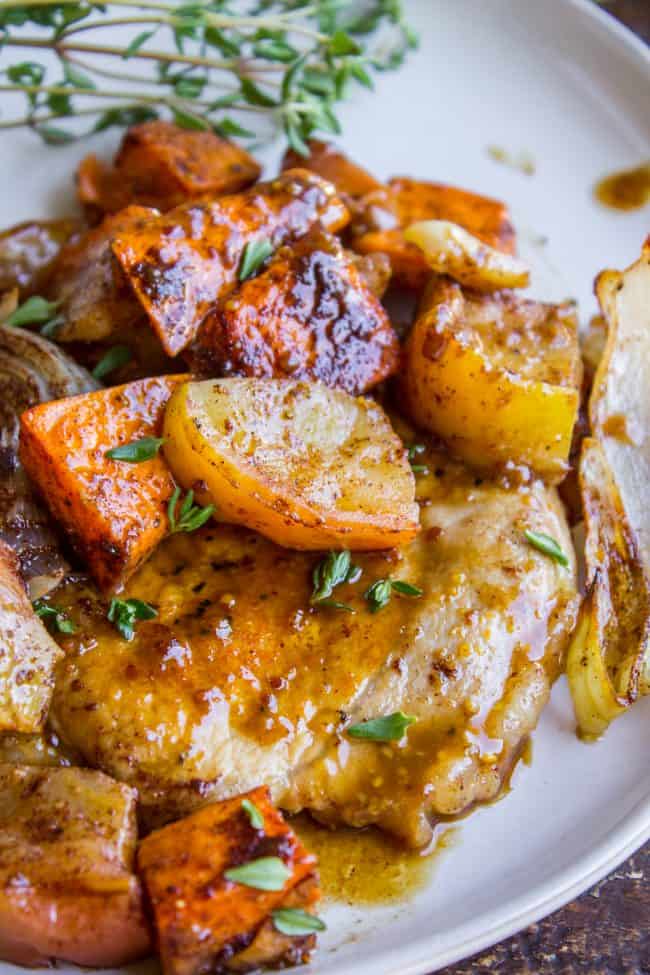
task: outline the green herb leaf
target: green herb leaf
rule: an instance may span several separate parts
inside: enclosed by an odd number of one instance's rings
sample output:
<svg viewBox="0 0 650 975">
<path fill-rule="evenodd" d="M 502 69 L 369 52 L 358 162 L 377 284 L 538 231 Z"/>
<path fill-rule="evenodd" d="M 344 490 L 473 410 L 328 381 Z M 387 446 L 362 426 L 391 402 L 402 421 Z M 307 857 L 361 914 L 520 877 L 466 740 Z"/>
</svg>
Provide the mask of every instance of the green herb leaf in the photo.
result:
<svg viewBox="0 0 650 975">
<path fill-rule="evenodd" d="M 357 55 L 361 53 L 361 48 L 344 30 L 337 30 L 330 39 L 328 49 L 331 55 L 336 57 L 340 56 Z"/>
<path fill-rule="evenodd" d="M 109 349 L 99 361 L 92 371 L 92 375 L 97 379 L 102 379 L 111 372 L 131 361 L 132 357 L 131 350 L 127 347 L 120 344 Z"/>
<path fill-rule="evenodd" d="M 255 889 L 267 891 L 281 891 L 291 876 L 291 872 L 279 857 L 262 857 L 225 871 L 224 876 L 227 880 Z"/>
<path fill-rule="evenodd" d="M 261 239 L 248 242 L 243 252 L 238 275 L 240 283 L 245 281 L 256 273 L 264 262 L 268 259 L 273 252 L 274 248 L 269 239 Z"/>
<path fill-rule="evenodd" d="M 39 329 L 39 333 L 45 337 L 50 338 L 54 337 L 58 331 L 60 327 L 64 324 L 65 320 L 63 316 L 57 316 L 46 323 Z"/>
<path fill-rule="evenodd" d="M 136 35 L 130 43 L 126 47 L 122 56 L 123 60 L 127 60 L 140 50 L 147 41 L 153 37 L 156 31 L 145 31 Z"/>
<path fill-rule="evenodd" d="M 242 808 L 248 817 L 251 825 L 254 829 L 259 830 L 264 829 L 264 819 L 258 807 L 249 799 L 244 799 L 241 804 Z"/>
<path fill-rule="evenodd" d="M 76 141 L 77 137 L 74 133 L 55 127 L 47 125 L 38 125 L 33 128 L 46 144 L 53 146 L 62 146 Z"/>
<path fill-rule="evenodd" d="M 139 620 L 143 621 L 157 618 L 157 610 L 149 604 L 135 598 L 124 600 L 113 598 L 110 603 L 107 615 L 108 620 L 113 623 L 122 636 L 129 641 L 133 639 L 135 628 L 135 622 Z"/>
<path fill-rule="evenodd" d="M 555 539 L 544 533 L 540 533 L 530 530 L 525 530 L 524 535 L 529 544 L 541 552 L 565 567 L 569 567 L 569 559 Z"/>
<path fill-rule="evenodd" d="M 66 634 L 71 634 L 75 632 L 75 627 L 73 623 L 62 610 L 46 602 L 42 599 L 37 599 L 33 604 L 34 611 L 38 617 L 42 619 L 48 628 L 55 631 Z"/>
<path fill-rule="evenodd" d="M 224 117 L 218 124 L 214 124 L 213 128 L 215 132 L 225 138 L 236 137 L 250 138 L 254 137 L 254 133 L 240 125 L 228 117 Z"/>
<path fill-rule="evenodd" d="M 168 505 L 168 516 L 170 524 L 170 533 L 185 532 L 192 532 L 203 526 L 207 522 L 216 509 L 213 504 L 203 507 L 193 504 L 194 498 L 194 492 L 190 488 L 177 513 L 177 508 L 181 493 L 181 489 L 176 486 Z"/>
<path fill-rule="evenodd" d="M 272 911 L 273 925 L 279 932 L 288 936 L 300 936 L 315 932 L 326 930 L 326 924 L 317 916 L 298 908 L 280 908 Z"/>
<path fill-rule="evenodd" d="M 95 90 L 96 86 L 94 82 L 90 77 L 68 62 L 64 62 L 64 74 L 65 82 L 76 88 L 84 90 Z"/>
<path fill-rule="evenodd" d="M 357 572 L 357 567 L 352 567 L 350 551 L 330 551 L 326 557 L 317 564 L 312 572 L 313 590 L 310 601 L 312 605 L 321 604 L 332 596 L 333 590 L 339 585 L 350 580 L 351 571 Z"/>
<path fill-rule="evenodd" d="M 424 594 L 422 589 L 405 581 L 399 580 L 392 580 L 391 583 L 392 590 L 402 595 L 413 597 L 420 597 Z"/>
<path fill-rule="evenodd" d="M 320 608 L 328 608 L 340 611 L 348 612 L 354 615 L 355 610 L 348 604 L 329 598 L 325 598 L 317 601 L 316 605 Z"/>
<path fill-rule="evenodd" d="M 120 108 L 115 108 L 104 111 L 93 128 L 92 132 L 100 132 L 112 127 L 127 127 L 158 118 L 158 112 L 147 106 L 133 105 Z"/>
<path fill-rule="evenodd" d="M 188 130 L 207 131 L 211 130 L 211 125 L 205 118 L 175 106 L 172 109 L 173 118 L 177 125 Z"/>
<path fill-rule="evenodd" d="M 20 327 L 33 324 L 45 323 L 52 319 L 58 306 L 58 302 L 51 302 L 39 296 L 32 296 L 19 306 L 6 320 L 5 324 L 14 327 Z"/>
<path fill-rule="evenodd" d="M 206 78 L 195 76 L 189 76 L 187 77 L 179 77 L 174 84 L 174 91 L 176 95 L 181 98 L 192 100 L 197 98 L 201 95 L 206 84 Z"/>
<path fill-rule="evenodd" d="M 365 721 L 348 727 L 346 731 L 347 735 L 352 738 L 382 742 L 397 741 L 403 737 L 407 729 L 416 722 L 416 718 L 400 711 L 389 715 Z"/>
<path fill-rule="evenodd" d="M 136 441 L 121 445 L 106 451 L 105 455 L 108 459 L 132 463 L 140 463 L 151 459 L 155 457 L 164 442 L 164 438 L 144 437 Z"/>
<path fill-rule="evenodd" d="M 245 101 L 250 105 L 261 107 L 276 107 L 277 103 L 274 99 L 248 78 L 242 78 L 240 84 L 242 94 Z"/>
<path fill-rule="evenodd" d="M 289 63 L 299 56 L 299 52 L 289 44 L 284 41 L 271 38 L 266 38 L 258 41 L 254 46 L 253 51 L 256 57 L 275 62 Z"/>
<path fill-rule="evenodd" d="M 369 604 L 371 612 L 376 613 L 387 605 L 390 601 L 392 592 L 396 592 L 399 594 L 414 597 L 419 597 L 423 595 L 423 591 L 418 587 L 402 580 L 393 580 L 389 578 L 377 580 L 370 586 L 364 595 Z"/>
<path fill-rule="evenodd" d="M 376 581 L 368 588 L 364 594 L 364 598 L 368 601 L 371 612 L 375 613 L 382 609 L 389 603 L 391 595 L 392 587 L 390 579 L 381 579 Z"/>
</svg>

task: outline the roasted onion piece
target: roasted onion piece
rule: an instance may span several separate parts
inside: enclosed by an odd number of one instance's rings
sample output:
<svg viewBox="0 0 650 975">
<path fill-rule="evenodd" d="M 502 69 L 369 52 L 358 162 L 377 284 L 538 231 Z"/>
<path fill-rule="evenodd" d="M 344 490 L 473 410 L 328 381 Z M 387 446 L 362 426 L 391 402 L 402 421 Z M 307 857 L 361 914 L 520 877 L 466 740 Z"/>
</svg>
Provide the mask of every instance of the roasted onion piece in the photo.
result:
<svg viewBox="0 0 650 975">
<path fill-rule="evenodd" d="M 646 390 L 650 370 L 650 239 L 644 248 L 640 259 L 624 272 L 604 271 L 596 281 L 596 290 L 608 327 L 606 347 L 595 376 L 589 407 L 593 436 L 583 442 L 580 466 L 580 483 L 586 530 L 586 572 L 587 592 L 566 665 L 581 737 L 594 738 L 603 733 L 611 721 L 625 711 L 637 698 L 650 692 L 650 439 L 650 399 Z"/>
<path fill-rule="evenodd" d="M 33 493 L 31 485 L 18 459 L 19 417 L 24 410 L 38 403 L 69 396 L 97 388 L 97 382 L 54 344 L 45 338 L 27 330 L 0 325 L 0 538 L 16 552 L 22 577 L 27 582 L 31 599 L 38 598 L 57 584 L 69 567 L 60 550 L 57 536 L 51 527 L 49 517 Z"/>
</svg>

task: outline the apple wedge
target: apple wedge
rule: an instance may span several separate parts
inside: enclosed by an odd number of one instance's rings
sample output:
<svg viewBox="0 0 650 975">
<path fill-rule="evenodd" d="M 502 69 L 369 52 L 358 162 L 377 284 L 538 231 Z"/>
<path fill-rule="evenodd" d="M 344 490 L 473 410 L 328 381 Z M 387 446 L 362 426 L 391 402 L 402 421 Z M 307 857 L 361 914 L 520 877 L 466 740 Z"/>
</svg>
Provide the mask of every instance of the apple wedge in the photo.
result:
<svg viewBox="0 0 650 975">
<path fill-rule="evenodd" d="M 404 447 L 381 408 L 372 400 L 354 397 L 320 384 L 288 380 L 234 379 L 185 383 L 172 395 L 164 418 L 165 456 L 177 480 L 186 488 L 193 488 L 201 501 L 214 503 L 219 519 L 253 528 L 282 546 L 299 549 L 347 548 L 352 549 L 388 549 L 410 541 L 419 529 L 414 480 Z"/>
</svg>

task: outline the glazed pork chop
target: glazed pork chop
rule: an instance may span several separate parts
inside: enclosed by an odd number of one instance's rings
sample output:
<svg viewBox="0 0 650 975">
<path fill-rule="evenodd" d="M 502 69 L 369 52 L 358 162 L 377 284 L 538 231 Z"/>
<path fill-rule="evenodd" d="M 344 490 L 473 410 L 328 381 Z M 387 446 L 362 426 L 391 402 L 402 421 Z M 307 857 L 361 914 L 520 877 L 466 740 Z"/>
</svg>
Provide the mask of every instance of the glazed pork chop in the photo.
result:
<svg viewBox="0 0 650 975">
<path fill-rule="evenodd" d="M 415 847 L 427 843 L 435 816 L 457 814 L 477 802 L 494 798 L 545 704 L 573 623 L 577 600 L 573 568 L 565 568 L 531 548 L 523 537 L 526 529 L 548 533 L 572 553 L 570 536 L 556 494 L 538 483 L 513 489 L 482 481 L 454 462 L 433 453 L 422 457 L 430 472 L 419 477 L 423 528 L 418 538 L 400 551 L 355 554 L 362 578 L 338 588 L 335 595 L 355 612 L 310 607 L 311 576 L 319 555 L 282 549 L 250 531 L 222 525 L 168 538 L 129 582 L 120 598 L 142 598 L 156 607 L 158 618 L 140 624 L 129 643 L 106 620 L 106 603 L 88 583 L 71 580 L 57 592 L 57 602 L 78 628 L 62 641 L 67 654 L 60 666 L 51 715 L 54 730 L 90 764 L 138 788 L 147 823 L 162 823 L 214 799 L 231 796 L 266 782 L 279 805 L 292 812 L 305 808 L 327 823 L 377 824 Z M 386 743 L 355 741 L 345 733 L 348 725 L 401 710 L 417 719 L 401 741 Z M 393 595 L 388 605 L 374 614 L 363 594 L 374 580 L 391 576 L 422 588 L 422 598 Z"/>
</svg>

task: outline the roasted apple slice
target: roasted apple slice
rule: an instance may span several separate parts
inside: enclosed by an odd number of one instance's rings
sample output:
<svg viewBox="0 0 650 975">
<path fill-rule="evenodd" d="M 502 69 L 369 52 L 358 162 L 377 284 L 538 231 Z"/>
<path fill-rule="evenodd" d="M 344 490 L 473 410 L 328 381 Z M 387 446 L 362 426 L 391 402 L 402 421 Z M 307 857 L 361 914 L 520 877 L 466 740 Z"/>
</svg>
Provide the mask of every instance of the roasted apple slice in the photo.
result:
<svg viewBox="0 0 650 975">
<path fill-rule="evenodd" d="M 150 947 L 150 938 L 142 909 L 140 885 L 132 870 L 136 845 L 135 791 L 100 772 L 75 768 L 43 768 L 2 765 L 0 769 L 0 956 L 8 961 L 31 966 L 47 966 L 54 958 L 86 966 L 118 966 L 146 955 Z"/>
<path fill-rule="evenodd" d="M 404 233 L 405 240 L 419 247 L 431 269 L 438 273 L 447 275 L 465 286 L 483 292 L 491 292 L 503 289 L 522 288 L 529 284 L 530 273 L 526 264 L 516 257 L 493 248 L 457 224 L 444 220 L 431 220 L 412 224 Z"/>
<path fill-rule="evenodd" d="M 219 518 L 256 529 L 279 544 L 298 549 L 346 548 L 355 549 L 387 549 L 412 540 L 418 529 L 418 509 L 414 499 L 415 483 L 404 448 L 381 408 L 371 400 L 356 398 L 321 385 L 289 380 L 229 379 L 183 384 L 170 399 L 164 420 L 165 455 L 178 481 L 215 504 Z"/>
<path fill-rule="evenodd" d="M 566 472 L 573 428 L 578 412 L 581 368 L 575 311 L 571 304 L 553 305 L 524 300 L 508 292 L 491 296 L 463 291 L 459 285 L 441 277 L 432 279 L 413 329 L 407 341 L 403 384 L 410 413 L 417 425 L 444 438 L 457 455 L 483 470 L 511 462 L 526 465 L 550 482 L 560 480 Z"/>
<path fill-rule="evenodd" d="M 319 897 L 315 857 L 308 853 L 270 801 L 267 788 L 258 788 L 247 794 L 207 806 L 192 815 L 150 834 L 140 845 L 137 864 L 150 899 L 164 975 L 196 975 L 208 971 L 246 971 L 268 965 L 278 967 L 306 960 L 315 941 L 314 932 L 325 926 L 311 913 Z"/>
</svg>

